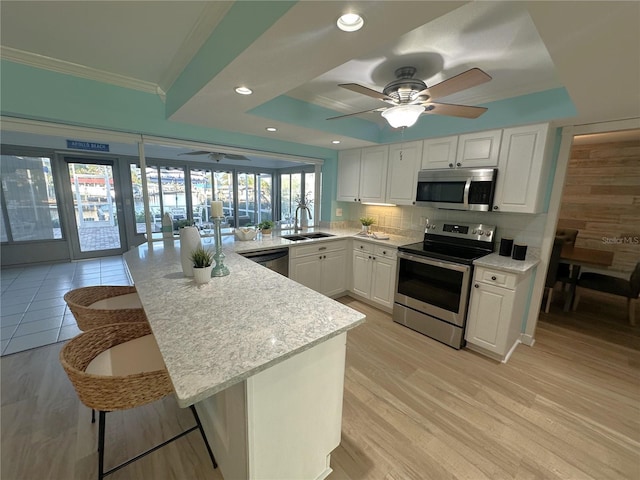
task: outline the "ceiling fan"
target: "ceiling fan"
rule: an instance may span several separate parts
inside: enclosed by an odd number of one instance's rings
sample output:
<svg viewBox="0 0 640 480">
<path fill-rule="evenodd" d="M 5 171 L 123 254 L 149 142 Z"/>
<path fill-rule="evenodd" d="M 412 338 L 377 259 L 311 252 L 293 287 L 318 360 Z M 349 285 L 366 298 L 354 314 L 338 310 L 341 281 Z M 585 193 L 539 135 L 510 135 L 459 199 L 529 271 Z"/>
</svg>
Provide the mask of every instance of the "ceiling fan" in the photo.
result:
<svg viewBox="0 0 640 480">
<path fill-rule="evenodd" d="M 243 155 L 223 153 L 224 152 L 199 151 L 193 151 L 195 152 L 190 152 L 179 154 L 180 155 L 208 155 L 210 159 L 219 162 L 224 159 L 235 160 L 239 160 L 250 161 L 250 159 Z"/>
<path fill-rule="evenodd" d="M 413 126 L 421 114 L 436 114 L 474 119 L 483 114 L 488 108 L 481 107 L 440 103 L 434 103 L 433 100 L 476 86 L 491 80 L 491 77 L 479 68 L 473 68 L 430 87 L 421 80 L 412 77 L 416 74 L 416 68 L 409 66 L 399 68 L 395 71 L 396 79 L 385 86 L 382 93 L 356 83 L 338 84 L 341 87 L 385 102 L 393 106 L 379 108 L 328 118 L 327 121 L 366 113 L 379 111 L 393 128 Z"/>
</svg>

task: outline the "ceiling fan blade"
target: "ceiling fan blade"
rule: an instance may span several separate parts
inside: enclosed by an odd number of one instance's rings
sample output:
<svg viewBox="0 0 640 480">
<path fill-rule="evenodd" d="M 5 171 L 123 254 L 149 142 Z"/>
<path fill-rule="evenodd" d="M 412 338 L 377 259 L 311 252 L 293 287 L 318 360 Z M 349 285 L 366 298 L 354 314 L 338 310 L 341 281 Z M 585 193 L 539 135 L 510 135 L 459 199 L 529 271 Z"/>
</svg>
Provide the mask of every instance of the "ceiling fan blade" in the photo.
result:
<svg viewBox="0 0 640 480">
<path fill-rule="evenodd" d="M 470 106 L 438 103 L 425 103 L 425 114 L 434 114 L 458 117 L 473 119 L 478 117 L 488 110 L 487 108 L 483 107 Z"/>
<path fill-rule="evenodd" d="M 367 113 L 386 110 L 386 107 L 381 107 L 383 108 L 378 108 L 354 113 L 337 116 L 328 118 L 325 120 L 331 120 L 343 118 L 358 115 L 365 113 Z"/>
<path fill-rule="evenodd" d="M 187 152 L 178 154 L 179 155 L 207 155 L 211 153 L 212 152 L 206 151 L 195 151 L 191 152 Z"/>
<path fill-rule="evenodd" d="M 248 161 L 251 160 L 247 157 L 243 155 L 231 154 L 222 154 L 224 158 L 230 159 L 233 160 L 241 160 Z"/>
<path fill-rule="evenodd" d="M 374 98 L 384 101 L 390 101 L 395 103 L 391 98 L 384 94 L 358 84 L 352 83 L 345 84 L 339 84 L 340 87 L 350 90 L 356 93 L 358 93 Z"/>
<path fill-rule="evenodd" d="M 473 68 L 460 74 L 443 81 L 422 91 L 417 95 L 429 95 L 431 100 L 447 96 L 463 90 L 468 89 L 486 82 L 493 78 L 479 68 Z"/>
</svg>

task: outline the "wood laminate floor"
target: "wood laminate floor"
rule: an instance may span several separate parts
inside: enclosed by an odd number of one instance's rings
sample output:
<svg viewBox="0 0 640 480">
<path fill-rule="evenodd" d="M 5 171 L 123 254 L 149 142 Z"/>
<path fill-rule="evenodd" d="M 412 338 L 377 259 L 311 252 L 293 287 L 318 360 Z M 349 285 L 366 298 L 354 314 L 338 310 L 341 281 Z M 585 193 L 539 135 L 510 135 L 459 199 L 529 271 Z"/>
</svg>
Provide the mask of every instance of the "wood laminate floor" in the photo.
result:
<svg viewBox="0 0 640 480">
<path fill-rule="evenodd" d="M 333 480 L 482 479 L 640 479 L 640 352 L 638 348 L 638 329 L 625 326 L 624 302 L 619 320 L 598 321 L 597 307 L 603 300 L 583 298 L 582 307 L 566 321 L 559 299 L 549 315 L 541 314 L 534 347 L 519 346 L 507 364 L 500 364 L 467 350 L 457 351 L 392 322 L 389 315 L 346 296 L 340 301 L 367 314 L 367 322 L 349 333 L 341 446 L 332 453 Z M 59 343 L 1 358 L 1 480 L 59 479 L 64 480 L 95 479 L 97 470 L 96 425 L 90 424 L 90 411 L 79 402 L 58 361 Z M 143 408 L 107 414 L 107 467 L 193 424 L 189 410 L 178 409 L 172 397 Z M 222 479 L 220 472 L 212 468 L 200 435 L 196 431 L 107 478 L 111 479 Z M 597 337 L 600 323 L 602 338 Z"/>
</svg>

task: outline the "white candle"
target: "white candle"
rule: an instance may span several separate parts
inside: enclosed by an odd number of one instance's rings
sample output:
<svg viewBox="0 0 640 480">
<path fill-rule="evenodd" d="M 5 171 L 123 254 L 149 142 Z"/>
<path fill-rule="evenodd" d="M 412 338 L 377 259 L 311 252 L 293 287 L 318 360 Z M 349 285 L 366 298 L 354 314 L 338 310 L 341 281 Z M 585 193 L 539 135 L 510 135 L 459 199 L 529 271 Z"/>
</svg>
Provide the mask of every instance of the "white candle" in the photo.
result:
<svg viewBox="0 0 640 480">
<path fill-rule="evenodd" d="M 223 217 L 223 205 L 222 201 L 212 201 L 211 204 L 211 216 L 215 218 L 216 217 Z"/>
</svg>

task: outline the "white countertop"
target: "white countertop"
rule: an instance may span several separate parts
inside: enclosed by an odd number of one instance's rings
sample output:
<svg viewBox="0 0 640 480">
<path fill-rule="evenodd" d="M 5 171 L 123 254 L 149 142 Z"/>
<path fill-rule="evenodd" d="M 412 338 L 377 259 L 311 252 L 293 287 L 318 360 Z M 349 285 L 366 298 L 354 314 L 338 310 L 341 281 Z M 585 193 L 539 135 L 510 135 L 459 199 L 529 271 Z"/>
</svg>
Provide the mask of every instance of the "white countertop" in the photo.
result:
<svg viewBox="0 0 640 480">
<path fill-rule="evenodd" d="M 135 284 L 175 389 L 179 405 L 183 407 L 193 404 L 292 356 L 356 326 L 365 320 L 365 315 L 236 254 L 231 250 L 244 251 L 260 248 L 283 246 L 282 242 L 292 242 L 275 237 L 252 242 L 235 242 L 228 247 L 224 241 L 225 263 L 232 273 L 228 276 L 213 278 L 208 284 L 197 286 L 193 280 L 182 275 L 178 241 L 154 242 L 150 248 L 145 244 L 126 253 L 124 257 Z M 244 244 L 252 244 L 254 248 L 244 248 Z"/>
<path fill-rule="evenodd" d="M 305 245 L 309 244 L 311 240 L 295 241 L 285 239 L 280 235 L 289 235 L 294 234 L 293 231 L 275 231 L 269 235 L 262 235 L 260 232 L 254 240 L 244 241 L 237 240 L 232 236 L 223 236 L 223 245 L 227 248 L 235 252 L 239 253 L 265 249 L 271 249 L 292 246 Z M 319 242 L 335 240 L 342 238 L 354 238 L 364 241 L 381 245 L 386 245 L 396 247 L 398 246 L 421 241 L 422 237 L 410 237 L 395 235 L 386 235 L 390 238 L 384 240 L 378 239 L 371 236 L 366 237 L 357 235 L 360 231 L 357 229 L 337 229 L 315 228 L 306 230 L 301 233 L 324 232 L 332 234 L 334 236 L 312 240 L 314 243 Z M 206 237 L 203 241 L 203 246 L 207 247 L 214 248 L 214 243 L 212 238 L 210 243 L 206 243 Z"/>
<path fill-rule="evenodd" d="M 493 253 L 475 260 L 473 265 L 496 269 L 512 273 L 521 274 L 525 273 L 536 266 L 540 262 L 539 255 L 539 251 L 536 249 L 529 249 L 524 261 L 516 260 L 506 256 L 501 256 L 497 253 Z"/>
</svg>

